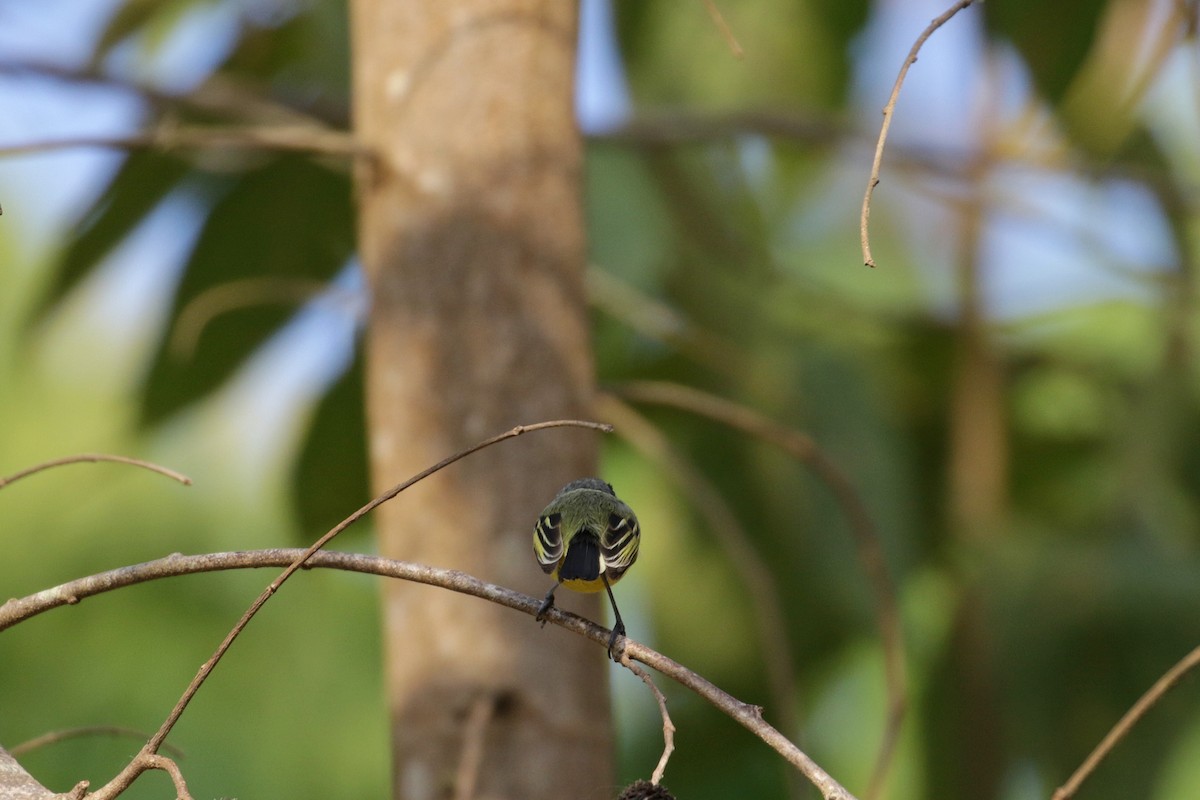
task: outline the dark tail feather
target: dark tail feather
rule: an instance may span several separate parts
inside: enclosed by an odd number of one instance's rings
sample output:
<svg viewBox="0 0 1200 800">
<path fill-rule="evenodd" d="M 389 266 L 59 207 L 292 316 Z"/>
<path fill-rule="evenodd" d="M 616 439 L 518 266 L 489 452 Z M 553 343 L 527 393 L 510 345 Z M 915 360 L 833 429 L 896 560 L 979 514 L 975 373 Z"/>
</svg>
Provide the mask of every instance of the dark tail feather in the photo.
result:
<svg viewBox="0 0 1200 800">
<path fill-rule="evenodd" d="M 579 533 L 571 539 L 566 553 L 558 573 L 559 581 L 572 580 L 594 580 L 600 577 L 600 564 L 601 554 L 599 541 L 596 536 L 585 533 Z"/>
</svg>

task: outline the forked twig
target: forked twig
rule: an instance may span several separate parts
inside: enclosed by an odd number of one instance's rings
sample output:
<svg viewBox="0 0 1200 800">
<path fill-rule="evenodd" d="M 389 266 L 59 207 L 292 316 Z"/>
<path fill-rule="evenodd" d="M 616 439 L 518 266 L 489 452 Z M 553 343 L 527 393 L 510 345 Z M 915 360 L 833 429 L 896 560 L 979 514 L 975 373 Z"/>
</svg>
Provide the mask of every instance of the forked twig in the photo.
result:
<svg viewBox="0 0 1200 800">
<path fill-rule="evenodd" d="M 883 119 L 863 200 L 860 221 L 860 236 L 864 265 L 874 268 L 876 264 L 871 253 L 869 238 L 869 223 L 870 209 L 873 192 L 880 179 L 881 161 L 896 102 L 908 70 L 917 60 L 919 51 L 929 37 L 960 11 L 972 5 L 976 0 L 959 0 L 953 6 L 932 21 L 915 41 L 900 69 L 888 100 L 883 110 Z"/>
<path fill-rule="evenodd" d="M 65 465 L 80 463 L 115 462 L 138 467 L 163 475 L 186 485 L 192 485 L 192 479 L 178 472 L 148 461 L 129 457 L 115 455 L 90 453 L 70 456 L 54 459 L 40 463 L 5 477 L 0 477 L 0 489 L 21 479 L 45 470 Z"/>
<path fill-rule="evenodd" d="M 650 690 L 655 698 L 659 708 L 663 724 L 664 750 L 652 775 L 650 783 L 655 786 L 659 785 L 664 774 L 669 759 L 675 748 L 674 741 L 674 734 L 676 729 L 671 719 L 667 708 L 665 696 L 654 683 L 650 675 L 631 661 L 627 653 L 622 653 L 620 663 L 641 679 Z"/>
<path fill-rule="evenodd" d="M 1064 784 L 1053 793 L 1052 800 L 1066 800 L 1073 797 L 1083 783 L 1141 719 L 1164 695 L 1178 684 L 1186 675 L 1200 664 L 1200 647 L 1196 647 L 1170 669 L 1151 686 L 1113 727 Z"/>
</svg>

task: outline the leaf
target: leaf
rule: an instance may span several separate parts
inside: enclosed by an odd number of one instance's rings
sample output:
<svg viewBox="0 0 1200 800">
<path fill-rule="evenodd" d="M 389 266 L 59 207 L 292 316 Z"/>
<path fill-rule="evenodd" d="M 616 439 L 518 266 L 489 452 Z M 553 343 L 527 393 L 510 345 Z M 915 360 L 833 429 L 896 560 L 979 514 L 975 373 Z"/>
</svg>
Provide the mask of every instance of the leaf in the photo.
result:
<svg viewBox="0 0 1200 800">
<path fill-rule="evenodd" d="M 1040 93 L 1053 103 L 1061 101 L 1092 47 L 1100 20 L 1107 4 L 1104 0 L 1058 0 L 1058 2 L 983 2 L 986 27 L 990 33 L 1010 40 L 1023 58 Z"/>
<path fill-rule="evenodd" d="M 847 78 L 846 47 L 850 33 L 863 13 L 859 0 L 837 13 L 814 14 L 806 4 L 773 0 L 751 4 L 718 0 L 719 8 L 745 53 L 744 60 L 736 59 L 701 3 L 619 3 L 614 7 L 625 62 L 634 91 L 642 107 L 685 106 L 693 109 L 764 108 L 783 110 L 833 104 L 843 97 Z"/>
<path fill-rule="evenodd" d="M 318 404 L 300 454 L 294 464 L 291 485 L 295 493 L 293 504 L 299 517 L 302 538 L 307 541 L 328 530 L 369 500 L 371 496 L 367 462 L 365 409 L 363 384 L 364 368 L 361 351 L 352 365 Z"/>
<path fill-rule="evenodd" d="M 165 340 L 155 358 L 146 383 L 142 411 L 144 422 L 155 422 L 217 388 L 268 337 L 290 317 L 298 303 L 295 292 L 285 291 L 289 282 L 329 281 L 348 259 L 353 249 L 353 218 L 348 177 L 303 157 L 290 155 L 275 158 L 240 175 L 227 194 L 215 203 L 188 262 L 170 316 L 177 322 L 182 309 L 205 293 L 223 286 L 232 299 L 226 310 L 207 319 L 196 337 L 196 350 L 183 358 L 167 349 Z M 250 280 L 277 277 L 281 289 L 277 295 L 250 290 Z"/>
<path fill-rule="evenodd" d="M 95 46 L 92 59 L 92 67 L 99 67 L 107 55 L 118 45 L 133 36 L 140 35 L 146 37 L 145 42 L 152 47 L 162 44 L 192 8 L 198 4 L 217 5 L 211 0 L 124 0 L 108 22 Z"/>
<path fill-rule="evenodd" d="M 273 98 L 307 108 L 317 102 L 344 106 L 350 81 L 350 62 L 348 20 L 344 5 L 337 3 L 317 3 L 275 25 L 245 26 L 236 49 L 221 67 L 222 76 L 254 86 L 268 82 Z M 321 114 L 323 119 L 344 126 L 348 124 L 348 112 L 332 115 Z"/>
<path fill-rule="evenodd" d="M 156 0 L 127 0 L 120 4 L 104 29 L 95 46 L 93 56 L 93 67 L 97 66 L 115 45 L 132 35 L 145 26 L 156 14 L 162 4 Z"/>
<path fill-rule="evenodd" d="M 132 152 L 125 161 L 103 193 L 77 226 L 78 231 L 68 243 L 50 288 L 38 307 L 41 313 L 60 300 L 134 230 L 165 197 L 185 179 L 191 169 L 186 158 L 168 153 L 147 150 Z"/>
</svg>

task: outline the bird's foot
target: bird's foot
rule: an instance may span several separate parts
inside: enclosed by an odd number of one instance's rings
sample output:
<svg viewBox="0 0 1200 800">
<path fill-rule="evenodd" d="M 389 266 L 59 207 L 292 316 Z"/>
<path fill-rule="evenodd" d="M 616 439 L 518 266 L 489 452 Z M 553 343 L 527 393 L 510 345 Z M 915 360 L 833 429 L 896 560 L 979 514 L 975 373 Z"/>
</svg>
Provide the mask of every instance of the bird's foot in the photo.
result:
<svg viewBox="0 0 1200 800">
<path fill-rule="evenodd" d="M 617 655 L 614 655 L 614 648 L 619 638 L 625 638 L 626 634 L 624 623 L 617 623 L 613 628 L 610 637 L 607 650 L 608 657 L 613 660 L 619 662 L 621 652 L 624 648 L 620 648 Z"/>
<path fill-rule="evenodd" d="M 554 599 L 553 595 L 549 595 L 544 599 L 535 616 L 535 621 L 540 622 L 544 628 L 546 622 L 546 616 L 550 609 L 554 607 Z"/>
</svg>

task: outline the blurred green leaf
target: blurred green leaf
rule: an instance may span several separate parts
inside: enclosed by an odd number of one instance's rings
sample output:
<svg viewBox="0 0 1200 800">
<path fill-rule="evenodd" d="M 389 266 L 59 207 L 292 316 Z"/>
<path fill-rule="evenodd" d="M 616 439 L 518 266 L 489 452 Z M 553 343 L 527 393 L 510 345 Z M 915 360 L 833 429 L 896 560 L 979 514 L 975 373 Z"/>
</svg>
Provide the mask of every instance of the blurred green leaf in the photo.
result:
<svg viewBox="0 0 1200 800">
<path fill-rule="evenodd" d="M 290 484 L 301 526 L 300 537 L 306 544 L 333 527 L 371 498 L 366 442 L 365 400 L 363 390 L 363 362 L 361 354 L 325 395 L 315 410 L 299 456 L 293 467 L 293 478 Z"/>
<path fill-rule="evenodd" d="M 984 2 L 982 6 L 989 33 L 1009 40 L 1018 50 L 1040 93 L 1052 103 L 1056 104 L 1063 99 L 1072 81 L 1078 74 L 1095 40 L 1099 23 L 1108 4 L 1105 0 L 1061 0 L 1057 2 Z"/>
<path fill-rule="evenodd" d="M 859 23 L 865 4 L 858 0 L 836 13 L 814 13 L 806 4 L 773 0 L 753 4 L 718 2 L 721 13 L 745 54 L 739 61 L 701 3 L 615 3 L 626 66 L 640 106 L 686 107 L 698 109 L 775 107 L 791 108 L 834 104 L 843 96 L 848 75 L 845 44 Z"/>
<path fill-rule="evenodd" d="M 155 150 L 132 151 L 103 192 L 77 226 L 67 244 L 47 294 L 43 299 L 43 309 L 59 301 L 87 275 L 148 216 L 151 211 L 189 174 L 189 162 L 185 157 Z"/>
<path fill-rule="evenodd" d="M 337 98 L 348 99 L 350 59 L 347 11 L 344 3 L 332 0 L 295 8 L 278 19 L 264 18 L 245 26 L 237 46 L 222 66 L 221 74 L 254 86 L 262 86 L 277 98 L 307 106 L 318 100 L 328 103 Z M 348 115 L 343 114 L 339 122 L 348 125 Z"/>
<path fill-rule="evenodd" d="M 207 292 L 223 287 L 232 290 L 230 309 L 205 321 L 194 354 L 172 354 L 164 341 L 147 378 L 143 412 L 147 421 L 157 421 L 216 388 L 295 311 L 294 295 L 283 290 L 288 280 L 330 280 L 346 263 L 353 250 L 353 220 L 348 176 L 300 156 L 279 156 L 243 173 L 211 210 L 187 264 L 174 303 L 171 318 L 178 321 L 180 311 Z M 248 280 L 267 277 L 281 279 L 280 295 L 275 298 L 252 290 Z"/>
</svg>

